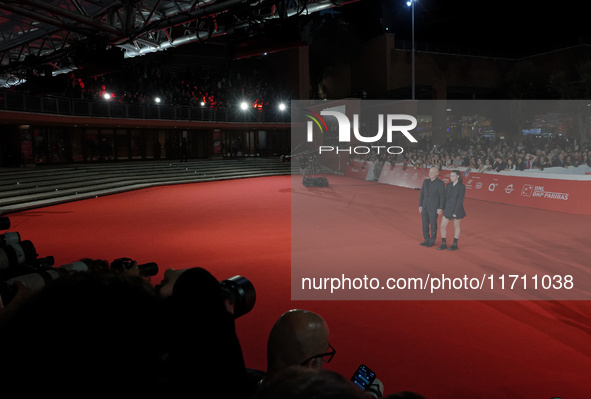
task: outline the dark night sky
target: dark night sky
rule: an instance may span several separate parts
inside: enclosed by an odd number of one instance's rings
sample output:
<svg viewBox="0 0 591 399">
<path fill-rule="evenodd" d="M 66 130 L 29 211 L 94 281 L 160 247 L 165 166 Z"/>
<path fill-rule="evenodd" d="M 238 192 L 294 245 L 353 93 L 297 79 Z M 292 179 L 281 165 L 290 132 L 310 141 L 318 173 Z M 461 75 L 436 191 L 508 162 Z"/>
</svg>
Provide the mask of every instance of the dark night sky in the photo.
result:
<svg viewBox="0 0 591 399">
<path fill-rule="evenodd" d="M 578 43 L 580 37 L 587 37 L 587 44 L 591 35 L 591 25 L 588 21 L 588 4 L 580 1 L 560 2 L 551 2 L 524 0 L 505 1 L 479 0 L 470 1 L 462 0 L 418 0 L 415 6 L 415 41 L 421 42 L 457 45 L 495 50 L 523 51 L 530 52 L 559 48 Z M 380 29 L 380 14 L 382 18 L 381 24 L 383 28 L 388 27 L 398 40 L 411 40 L 411 11 L 406 5 L 406 0 L 362 0 L 357 3 L 345 6 L 345 13 L 361 31 L 376 34 Z"/>
</svg>

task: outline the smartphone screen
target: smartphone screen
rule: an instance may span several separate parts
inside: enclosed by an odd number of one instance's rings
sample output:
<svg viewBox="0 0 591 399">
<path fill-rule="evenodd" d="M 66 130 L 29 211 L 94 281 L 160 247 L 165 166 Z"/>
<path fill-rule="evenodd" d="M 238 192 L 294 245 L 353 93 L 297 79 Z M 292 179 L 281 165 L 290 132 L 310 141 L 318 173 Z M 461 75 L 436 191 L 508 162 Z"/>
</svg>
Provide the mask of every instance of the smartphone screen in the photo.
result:
<svg viewBox="0 0 591 399">
<path fill-rule="evenodd" d="M 366 365 L 362 364 L 358 368 L 352 377 L 351 380 L 363 390 L 367 390 L 374 381 L 377 375 L 370 369 Z"/>
</svg>

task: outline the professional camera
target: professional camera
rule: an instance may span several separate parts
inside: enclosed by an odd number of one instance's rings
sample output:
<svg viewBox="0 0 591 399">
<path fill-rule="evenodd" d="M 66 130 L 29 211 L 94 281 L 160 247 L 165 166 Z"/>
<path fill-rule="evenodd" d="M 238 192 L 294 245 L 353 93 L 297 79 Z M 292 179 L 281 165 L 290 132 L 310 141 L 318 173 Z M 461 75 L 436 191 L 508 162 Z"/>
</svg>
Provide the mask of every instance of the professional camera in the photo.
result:
<svg viewBox="0 0 591 399">
<path fill-rule="evenodd" d="M 44 287 L 48 283 L 58 278 L 64 274 L 64 270 L 50 267 L 50 264 L 42 267 L 26 267 L 21 270 L 23 274 L 17 275 L 4 281 L 0 281 L 0 305 L 6 306 L 15 296 L 19 288 L 17 283 L 20 283 L 32 291 L 36 291 Z"/>
<path fill-rule="evenodd" d="M 20 242 L 21 241 L 20 234 L 17 232 L 8 232 L 1 235 L 0 236 L 0 247 L 5 247 L 8 245 Z"/>
<path fill-rule="evenodd" d="M 221 288 L 224 301 L 227 301 L 227 304 L 233 308 L 232 312 L 235 319 L 251 311 L 255 305 L 256 299 L 256 292 L 254 286 L 249 280 L 242 276 L 238 275 L 219 282 Z M 154 287 L 158 293 L 167 284 L 169 284 L 168 280 L 163 280 Z"/>
<path fill-rule="evenodd" d="M 7 232 L 0 235 L 0 274 L 4 274 L 22 264 L 34 262 L 38 256 L 34 246 L 30 240 L 21 241 L 20 233 L 16 232 Z M 10 219 L 6 217 L 0 217 L 0 230 L 6 230 L 10 228 Z"/>
<path fill-rule="evenodd" d="M 112 261 L 110 266 L 112 270 L 120 273 L 124 273 L 130 270 L 137 262 L 129 258 L 119 258 Z M 150 263 L 140 264 L 137 265 L 139 272 L 140 276 L 144 277 L 148 277 L 155 276 L 159 270 L 158 265 L 154 262 L 148 262 Z"/>
<path fill-rule="evenodd" d="M 256 292 L 252 283 L 247 278 L 237 275 L 220 282 L 223 291 L 224 297 L 234 308 L 234 317 L 237 318 L 251 311 L 255 305 L 256 299 Z"/>
<path fill-rule="evenodd" d="M 5 305 L 9 303 L 13 298 L 18 288 L 17 282 L 21 283 L 30 289 L 36 290 L 44 286 L 47 282 L 59 277 L 60 271 L 53 270 L 54 258 L 51 256 L 39 258 L 34 245 L 30 240 L 21 240 L 19 232 L 6 232 L 0 236 L 0 304 Z M 5 230 L 10 228 L 10 220 L 6 217 L 0 217 L 0 229 Z"/>
<path fill-rule="evenodd" d="M 15 241 L 3 233 L 1 241 L 8 242 L 5 246 L 0 246 L 0 271 L 5 271 L 26 263 L 30 263 L 36 260 L 38 255 L 32 242 L 28 240 L 20 241 Z"/>
</svg>

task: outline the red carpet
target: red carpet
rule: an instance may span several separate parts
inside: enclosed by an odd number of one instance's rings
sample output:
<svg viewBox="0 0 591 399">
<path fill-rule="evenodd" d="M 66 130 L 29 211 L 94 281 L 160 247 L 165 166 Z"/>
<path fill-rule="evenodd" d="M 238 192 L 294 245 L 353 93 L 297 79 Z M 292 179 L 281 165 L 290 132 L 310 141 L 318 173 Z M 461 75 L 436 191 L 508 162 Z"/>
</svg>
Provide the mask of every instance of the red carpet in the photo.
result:
<svg viewBox="0 0 591 399">
<path fill-rule="evenodd" d="M 323 315 L 331 328 L 331 343 L 338 352 L 329 367 L 349 377 L 360 362 L 376 370 L 388 393 L 413 389 L 431 399 L 474 398 L 543 398 L 586 399 L 591 397 L 591 301 L 352 301 L 290 301 L 290 197 L 305 196 L 305 203 L 313 204 L 328 217 L 338 216 L 344 238 L 322 235 L 323 245 L 348 254 L 347 235 L 362 227 L 346 217 L 356 205 L 369 205 L 367 229 L 372 225 L 376 246 L 397 243 L 396 262 L 409 270 L 419 268 L 435 254 L 417 245 L 421 238 L 416 191 L 362 182 L 330 176 L 330 188 L 306 188 L 298 184 L 290 185 L 290 176 L 274 177 L 160 187 L 49 207 L 10 215 L 13 230 L 34 243 L 40 256 L 54 255 L 57 266 L 85 257 L 107 259 L 130 257 L 140 262 L 157 262 L 162 273 L 165 268 L 207 267 L 219 280 L 239 274 L 251 279 L 257 290 L 257 303 L 254 310 L 237 321 L 239 333 L 248 367 L 265 369 L 266 337 L 276 318 L 290 308 L 307 308 Z M 587 278 L 591 270 L 586 242 L 591 218 L 506 206 L 478 201 L 466 201 L 469 217 L 463 222 L 460 252 L 440 254 L 452 257 L 458 270 L 488 270 L 497 262 L 528 266 L 547 264 L 548 270 L 575 271 Z M 352 186 L 374 188 L 364 197 L 350 191 Z"/>
</svg>

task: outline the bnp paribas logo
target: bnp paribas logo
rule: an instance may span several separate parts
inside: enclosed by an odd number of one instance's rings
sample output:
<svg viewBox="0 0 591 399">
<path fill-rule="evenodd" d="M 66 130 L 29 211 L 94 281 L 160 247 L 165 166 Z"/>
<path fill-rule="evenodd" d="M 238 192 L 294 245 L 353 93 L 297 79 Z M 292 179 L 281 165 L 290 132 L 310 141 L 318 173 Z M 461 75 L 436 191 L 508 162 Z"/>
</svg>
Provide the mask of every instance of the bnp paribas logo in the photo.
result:
<svg viewBox="0 0 591 399">
<path fill-rule="evenodd" d="M 417 143 L 417 141 L 410 132 L 417 127 L 417 121 L 414 116 L 403 114 L 378 114 L 378 122 L 377 133 L 360 132 L 360 118 L 358 114 L 353 114 L 353 122 L 352 124 L 348 116 L 341 112 L 332 110 L 322 110 L 319 114 L 313 111 L 306 109 L 303 115 L 310 120 L 307 121 L 307 142 L 314 142 L 314 130 L 318 131 L 322 134 L 326 134 L 328 131 L 327 123 L 323 117 L 330 117 L 335 118 L 338 125 L 338 146 L 321 145 L 318 149 L 319 153 L 330 152 L 356 154 L 362 155 L 367 154 L 373 151 L 377 153 L 400 154 L 404 151 L 401 146 L 376 145 L 381 142 L 385 133 L 387 143 L 391 145 L 395 133 L 402 133 L 410 143 Z M 358 142 L 368 144 L 366 145 L 351 146 L 352 137 L 351 132 L 353 132 L 353 136 Z M 406 121 L 406 124 L 399 123 Z M 345 143 L 345 147 L 340 145 Z"/>
</svg>

